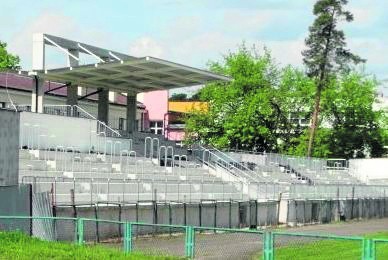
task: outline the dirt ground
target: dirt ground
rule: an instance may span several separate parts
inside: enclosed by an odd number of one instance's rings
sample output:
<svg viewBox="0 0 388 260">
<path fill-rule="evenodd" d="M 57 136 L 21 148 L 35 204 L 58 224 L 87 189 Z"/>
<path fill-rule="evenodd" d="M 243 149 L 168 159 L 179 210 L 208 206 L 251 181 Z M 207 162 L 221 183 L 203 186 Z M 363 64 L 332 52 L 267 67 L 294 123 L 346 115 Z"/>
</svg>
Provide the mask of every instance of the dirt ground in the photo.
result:
<svg viewBox="0 0 388 260">
<path fill-rule="evenodd" d="M 388 231 L 388 218 L 382 218 L 380 219 L 376 219 L 357 221 L 352 221 L 336 223 L 328 224 L 316 225 L 304 226 L 291 228 L 279 229 L 289 232 L 303 232 L 325 234 L 329 234 L 346 236 L 351 235 L 351 236 L 368 234 L 369 233 L 374 233 L 382 231 Z"/>
</svg>

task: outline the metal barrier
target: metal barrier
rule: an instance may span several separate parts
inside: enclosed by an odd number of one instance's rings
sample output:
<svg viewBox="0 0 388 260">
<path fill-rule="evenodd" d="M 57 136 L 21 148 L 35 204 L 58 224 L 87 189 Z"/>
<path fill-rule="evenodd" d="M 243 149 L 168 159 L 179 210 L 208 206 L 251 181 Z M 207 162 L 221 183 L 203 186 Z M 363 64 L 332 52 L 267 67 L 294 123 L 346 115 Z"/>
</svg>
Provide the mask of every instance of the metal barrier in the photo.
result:
<svg viewBox="0 0 388 260">
<path fill-rule="evenodd" d="M 240 201 L 247 198 L 243 193 L 243 184 L 238 182 L 234 183 L 229 183 L 217 181 L 192 181 L 188 180 L 180 182 L 175 181 L 147 179 L 136 180 L 128 179 L 100 178 L 91 178 L 45 177 L 23 176 L 22 183 L 27 184 L 32 184 L 35 190 L 52 192 L 57 204 L 67 204 L 72 201 L 79 203 L 87 203 L 92 204 L 100 201 L 113 202 L 132 202 L 148 200 L 185 202 L 195 202 L 212 199 L 221 200 L 227 200 L 231 199 Z"/>
<path fill-rule="evenodd" d="M 201 147 L 198 149 L 193 149 L 193 154 L 196 159 L 201 162 L 203 166 L 208 167 L 210 167 L 214 169 L 221 168 L 228 172 L 227 181 L 231 181 L 231 178 L 238 179 L 245 182 L 256 181 L 255 179 L 254 179 L 245 172 L 237 168 L 232 164 L 231 164 L 210 151 L 211 150 L 207 149 Z"/>
<path fill-rule="evenodd" d="M 105 132 L 107 136 L 112 137 L 119 137 L 121 136 L 119 132 L 113 129 L 107 125 L 103 122 L 96 119 L 96 117 L 92 115 L 84 109 L 82 107 L 75 105 L 44 105 L 44 114 L 57 115 L 61 116 L 74 117 L 90 119 L 97 120 L 97 134 L 102 133 L 100 132 Z"/>
<path fill-rule="evenodd" d="M 142 252 L 148 255 L 169 256 L 193 258 L 217 258 L 250 259 L 256 258 L 265 260 L 286 259 L 360 259 L 366 260 L 385 259 L 388 254 L 388 240 L 382 239 L 376 239 L 354 236 L 341 236 L 291 232 L 275 232 L 260 230 L 249 230 L 178 225 L 170 225 L 106 220 L 102 219 L 28 216 L 0 216 L 0 232 L 19 232 L 48 241 L 71 241 L 80 246 L 94 244 L 112 249 L 116 248 L 124 253 Z"/>
<path fill-rule="evenodd" d="M 273 232 L 270 236 L 273 254 L 273 259 L 331 259 L 326 257 L 328 254 L 336 257 L 334 259 L 370 259 L 371 248 L 367 248 L 367 240 L 361 237 L 351 236 L 337 236 L 303 233 Z M 333 248 L 335 248 L 335 252 L 333 252 Z"/>
<path fill-rule="evenodd" d="M 388 259 L 388 239 L 373 239 L 372 242 L 371 247 L 372 245 L 372 256 L 370 259 L 382 260 L 387 259 Z"/>
<path fill-rule="evenodd" d="M 289 199 L 339 199 L 372 198 L 385 198 L 388 193 L 388 186 L 376 185 L 356 185 L 334 184 L 320 184 L 316 185 L 300 184 L 295 184 L 290 184 L 288 196 Z"/>
</svg>

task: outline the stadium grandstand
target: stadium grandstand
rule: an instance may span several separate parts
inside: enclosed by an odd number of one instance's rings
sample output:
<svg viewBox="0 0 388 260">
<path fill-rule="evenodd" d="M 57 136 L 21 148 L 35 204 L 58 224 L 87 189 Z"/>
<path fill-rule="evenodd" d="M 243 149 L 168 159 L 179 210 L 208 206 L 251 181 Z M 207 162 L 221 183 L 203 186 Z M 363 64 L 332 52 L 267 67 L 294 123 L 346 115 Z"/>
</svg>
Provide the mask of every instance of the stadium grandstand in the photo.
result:
<svg viewBox="0 0 388 260">
<path fill-rule="evenodd" d="M 122 205 L 136 205 L 136 220 L 162 224 L 187 224 L 220 227 L 252 227 L 285 224 L 321 223 L 338 220 L 344 216 L 349 219 L 365 216 L 381 217 L 387 215 L 388 210 L 380 211 L 388 192 L 388 183 L 384 178 L 387 160 L 370 161 L 297 157 L 270 153 L 257 153 L 242 151 L 222 151 L 199 143 L 186 148 L 176 144 L 177 139 L 171 138 L 176 114 L 189 112 L 188 105 L 174 104 L 168 105 L 168 91 L 172 89 L 203 84 L 216 81 L 226 82 L 234 79 L 207 71 L 151 57 L 135 57 L 90 45 L 46 34 L 35 34 L 33 38 L 33 70 L 28 72 L 5 72 L 0 74 L 1 96 L 0 116 L 3 128 L 2 141 L 11 143 L 1 147 L 2 160 L 9 160 L 8 168 L 1 171 L 3 186 L 13 185 L 18 188 L 14 193 L 32 197 L 24 210 L 16 208 L 7 215 L 16 215 L 26 211 L 33 216 L 79 216 L 83 214 L 98 218 L 102 207 L 111 209 L 108 215 L 115 219 L 123 219 L 125 210 Z M 46 45 L 57 47 L 68 59 L 68 66 L 54 69 L 46 69 L 45 50 Z M 94 64 L 80 65 L 80 53 L 90 55 L 98 61 Z M 168 205 L 168 213 L 158 208 L 161 204 Z M 206 107 L 206 104 L 190 104 L 194 107 Z M 151 205 L 148 211 L 141 211 L 140 205 L 145 208 Z M 198 205 L 195 210 L 186 205 Z M 184 218 L 173 217 L 184 213 Z M 22 191 L 25 186 L 31 188 Z"/>
</svg>

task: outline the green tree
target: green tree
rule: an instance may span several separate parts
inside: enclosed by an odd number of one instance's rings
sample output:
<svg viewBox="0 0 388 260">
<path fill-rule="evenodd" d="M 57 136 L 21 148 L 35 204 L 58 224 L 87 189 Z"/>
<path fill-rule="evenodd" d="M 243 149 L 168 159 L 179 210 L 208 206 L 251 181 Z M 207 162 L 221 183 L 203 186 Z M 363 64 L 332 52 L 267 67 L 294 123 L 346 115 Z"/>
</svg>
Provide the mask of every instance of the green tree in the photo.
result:
<svg viewBox="0 0 388 260">
<path fill-rule="evenodd" d="M 1 42 L 0 40 L 0 70 L 16 70 L 20 69 L 19 63 L 20 61 L 19 57 L 15 55 L 8 53 L 7 48 L 6 50 L 7 45 L 5 42 Z"/>
<path fill-rule="evenodd" d="M 304 116 L 310 108 L 314 86 L 314 82 L 305 76 L 302 72 L 289 67 L 280 70 L 271 57 L 270 53 L 266 49 L 262 55 L 255 48 L 247 49 L 243 44 L 237 52 L 226 55 L 223 62 L 211 63 L 210 67 L 212 71 L 232 76 L 233 81 L 226 83 L 215 83 L 209 84 L 200 90 L 200 100 L 209 102 L 209 110 L 191 113 L 186 120 L 187 137 L 190 142 L 199 140 L 205 143 L 222 148 L 226 147 L 251 150 L 280 151 L 287 150 L 292 136 L 299 135 L 303 129 L 289 122 L 291 113 Z"/>
<path fill-rule="evenodd" d="M 307 68 L 308 75 L 316 80 L 316 89 L 313 113 L 312 114 L 310 134 L 308 143 L 307 156 L 311 156 L 313 148 L 315 133 L 317 127 L 320 107 L 321 94 L 331 77 L 342 71 L 348 71 L 352 63 L 356 64 L 365 61 L 345 48 L 346 44 L 344 32 L 338 29 L 338 23 L 342 21 L 351 22 L 354 16 L 348 11 L 346 11 L 342 8 L 347 4 L 348 0 L 319 0 L 314 4 L 313 13 L 316 18 L 309 30 L 309 35 L 305 41 L 307 49 L 302 52 L 304 64 Z"/>
<path fill-rule="evenodd" d="M 187 98 L 187 94 L 183 93 L 175 93 L 168 99 L 171 101 L 184 101 L 188 100 Z"/>
<path fill-rule="evenodd" d="M 332 129 L 320 127 L 316 129 L 315 140 L 315 148 L 312 152 L 311 156 L 313 157 L 326 158 L 331 157 L 332 154 L 330 148 L 330 140 L 332 133 Z M 301 156 L 305 156 L 308 143 L 309 133 L 308 129 L 305 129 L 301 135 L 292 139 L 291 142 L 292 143 L 288 148 L 287 154 Z"/>
<path fill-rule="evenodd" d="M 374 105 L 377 101 L 376 97 L 377 83 L 376 79 L 371 79 L 359 73 L 352 72 L 342 76 L 337 82 L 336 87 L 327 89 L 324 93 L 323 109 L 324 109 L 328 123 L 332 128 L 332 138 L 330 138 L 330 149 L 333 156 L 349 158 L 354 157 L 364 157 L 368 154 L 374 157 L 379 157 L 383 155 L 384 151 L 383 147 L 384 145 L 383 134 L 384 128 L 383 123 L 384 111 L 374 109 Z"/>
<path fill-rule="evenodd" d="M 190 99 L 194 101 L 199 101 L 200 99 L 200 91 L 199 91 L 195 93 L 191 96 L 191 98 Z"/>
<path fill-rule="evenodd" d="M 286 66 L 281 72 L 279 87 L 275 87 L 276 91 L 276 97 L 278 101 L 279 108 L 283 117 L 278 126 L 279 131 L 278 148 L 278 152 L 286 153 L 291 147 L 295 146 L 295 141 L 304 133 L 306 126 L 305 126 L 309 120 L 310 114 L 313 104 L 313 97 L 315 86 L 314 81 L 306 76 L 302 71 L 296 69 L 291 66 Z"/>
<path fill-rule="evenodd" d="M 359 73 L 353 71 L 339 76 L 335 79 L 331 79 L 329 83 L 322 93 L 321 118 L 321 126 L 317 129 L 315 139 L 315 145 L 311 155 L 315 157 L 327 157 L 342 158 L 365 157 L 369 155 L 373 157 L 379 157 L 383 155 L 385 139 L 387 116 L 385 111 L 375 109 L 377 84 L 376 80 Z M 288 152 L 295 155 L 303 155 L 306 150 L 307 142 L 310 134 L 306 130 L 300 137 L 293 140 Z"/>
</svg>

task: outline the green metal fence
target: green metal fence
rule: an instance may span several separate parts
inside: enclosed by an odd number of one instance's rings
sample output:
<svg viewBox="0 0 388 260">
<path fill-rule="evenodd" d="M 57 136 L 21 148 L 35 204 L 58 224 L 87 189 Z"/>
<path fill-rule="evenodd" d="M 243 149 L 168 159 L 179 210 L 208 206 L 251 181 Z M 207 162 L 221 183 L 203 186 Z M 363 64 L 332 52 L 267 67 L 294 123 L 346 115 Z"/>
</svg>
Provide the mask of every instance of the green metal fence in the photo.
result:
<svg viewBox="0 0 388 260">
<path fill-rule="evenodd" d="M 373 255 L 375 257 L 370 259 L 383 260 L 388 259 L 388 240 L 384 239 L 375 239 L 374 238 L 372 247 L 373 246 L 372 251 L 373 249 Z"/>
<path fill-rule="evenodd" d="M 312 234 L 277 232 L 272 232 L 272 239 L 274 259 L 324 259 L 333 249 L 335 252 L 336 259 L 363 259 L 367 256 L 363 257 L 364 245 L 364 239 L 361 237 L 335 236 Z"/>
<path fill-rule="evenodd" d="M 219 228 L 197 227 L 193 227 L 193 232 L 194 256 L 200 258 L 213 258 L 216 256 L 224 256 L 224 258 L 233 259 L 258 259 L 262 255 L 263 245 L 263 231 Z"/>
<path fill-rule="evenodd" d="M 352 236 L 338 236 L 304 233 L 282 232 L 274 232 L 262 230 L 251 230 L 201 227 L 142 223 L 83 218 L 42 217 L 5 216 L 0 216 L 0 231 L 19 231 L 44 240 L 55 241 L 66 241 L 75 243 L 79 245 L 98 245 L 121 250 L 126 253 L 141 252 L 148 254 L 166 256 L 175 256 L 179 258 L 191 258 L 262 259 L 266 260 L 281 259 L 354 259 L 373 260 L 388 259 L 388 239 L 374 239 Z"/>
</svg>

